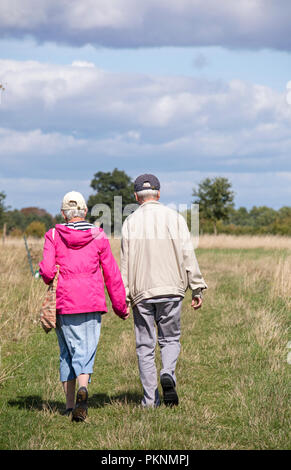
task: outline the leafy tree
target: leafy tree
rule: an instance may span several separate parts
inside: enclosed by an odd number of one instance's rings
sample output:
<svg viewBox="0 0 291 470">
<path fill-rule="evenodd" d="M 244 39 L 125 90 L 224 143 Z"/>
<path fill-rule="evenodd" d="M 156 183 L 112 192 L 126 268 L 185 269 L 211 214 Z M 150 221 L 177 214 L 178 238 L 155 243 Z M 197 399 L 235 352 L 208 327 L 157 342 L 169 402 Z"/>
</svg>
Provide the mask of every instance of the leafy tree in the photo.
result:
<svg viewBox="0 0 291 470">
<path fill-rule="evenodd" d="M 3 192 L 0 192 L 0 224 L 2 225 L 4 221 L 4 212 L 6 211 L 6 207 L 4 203 L 6 196 L 7 195 Z"/>
<path fill-rule="evenodd" d="M 15 209 L 11 210 L 5 212 L 5 221 L 7 225 L 8 234 L 10 234 L 12 230 L 16 229 L 16 228 L 24 232 L 27 227 L 34 221 L 39 221 L 45 225 L 46 231 L 50 228 L 54 226 L 55 222 L 54 218 L 45 210 L 34 207 L 30 207 L 28 208 L 24 208 L 20 210 Z"/>
<path fill-rule="evenodd" d="M 241 207 L 237 209 L 232 208 L 230 211 L 229 220 L 229 222 L 232 224 L 240 226 L 245 226 L 249 225 L 249 215 L 248 211 L 245 207 Z"/>
<path fill-rule="evenodd" d="M 26 226 L 27 226 L 25 215 L 21 213 L 21 211 L 14 209 L 15 210 L 10 210 L 5 213 L 5 222 L 7 223 L 7 227 L 8 233 L 15 228 L 19 228 L 22 231 L 24 231 Z"/>
<path fill-rule="evenodd" d="M 217 234 L 217 221 L 224 221 L 228 220 L 231 210 L 233 207 L 234 193 L 231 189 L 231 184 L 226 177 L 217 177 L 212 179 L 208 178 L 199 183 L 197 190 L 193 188 L 193 196 L 197 199 L 193 200 L 195 204 L 199 204 L 199 209 L 202 219 L 207 220 L 212 222 L 215 234 Z"/>
<path fill-rule="evenodd" d="M 249 215 L 249 224 L 254 227 L 257 228 L 261 227 L 265 227 L 275 222 L 276 218 L 276 211 L 273 209 L 266 206 L 263 206 L 259 207 L 255 206 L 250 210 Z"/>
<path fill-rule="evenodd" d="M 278 218 L 281 220 L 291 219 L 291 207 L 285 206 L 281 208 L 280 208 L 277 213 Z"/>
<path fill-rule="evenodd" d="M 116 168 L 111 172 L 104 172 L 100 171 L 95 174 L 90 186 L 94 189 L 97 193 L 90 196 L 87 203 L 89 215 L 90 214 L 95 204 L 104 204 L 110 207 L 111 213 L 111 225 L 113 221 L 114 207 L 114 196 L 122 196 L 122 212 L 126 205 L 135 203 L 134 194 L 134 186 L 131 178 L 124 172 Z M 91 214 L 90 220 L 94 221 L 95 219 Z"/>
<path fill-rule="evenodd" d="M 61 224 L 65 223 L 65 221 L 62 215 L 63 214 L 59 214 L 55 215 L 54 219 L 54 223 L 57 224 Z"/>
<path fill-rule="evenodd" d="M 217 227 L 220 233 L 225 233 L 237 235 L 248 234 L 268 234 L 290 236 L 291 234 L 291 207 L 285 206 L 277 211 L 271 208 L 264 206 L 258 207 L 253 205 L 253 208 L 248 211 L 244 208 L 234 209 L 231 210 L 228 225 L 224 222 L 218 222 Z M 204 223 L 203 228 L 207 231 L 209 231 Z"/>
<path fill-rule="evenodd" d="M 19 211 L 24 215 L 25 225 L 25 226 L 29 225 L 32 221 L 39 221 L 45 224 L 46 230 L 50 229 L 54 224 L 54 220 L 51 214 L 50 214 L 44 209 L 43 209 L 36 207 L 25 207 L 27 208 L 23 208 Z"/>
</svg>

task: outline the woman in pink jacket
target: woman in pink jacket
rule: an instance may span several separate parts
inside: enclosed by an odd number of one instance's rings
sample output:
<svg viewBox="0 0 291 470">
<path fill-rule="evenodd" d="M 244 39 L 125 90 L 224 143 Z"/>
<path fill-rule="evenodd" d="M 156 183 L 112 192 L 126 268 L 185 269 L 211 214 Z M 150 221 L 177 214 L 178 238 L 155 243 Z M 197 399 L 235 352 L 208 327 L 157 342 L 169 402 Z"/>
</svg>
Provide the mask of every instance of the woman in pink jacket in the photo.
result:
<svg viewBox="0 0 291 470">
<path fill-rule="evenodd" d="M 127 319 L 129 311 L 127 307 L 125 290 L 118 266 L 112 254 L 109 242 L 103 230 L 85 221 L 87 207 L 84 198 L 80 193 L 73 191 L 64 196 L 62 207 L 62 213 L 66 221 L 64 225 L 59 224 L 46 233 L 43 255 L 43 259 L 40 264 L 40 274 L 47 285 L 55 278 L 57 270 L 56 266 L 60 266 L 56 293 L 57 321 L 56 329 L 60 350 L 60 376 L 66 397 L 66 415 L 72 414 L 72 420 L 79 421 L 84 421 L 87 415 L 88 385 L 90 381 L 100 334 L 101 322 L 101 315 L 107 311 L 104 287 L 105 283 L 114 311 L 120 318 Z M 76 379 L 78 383 L 78 389 L 75 404 L 75 395 Z"/>
</svg>

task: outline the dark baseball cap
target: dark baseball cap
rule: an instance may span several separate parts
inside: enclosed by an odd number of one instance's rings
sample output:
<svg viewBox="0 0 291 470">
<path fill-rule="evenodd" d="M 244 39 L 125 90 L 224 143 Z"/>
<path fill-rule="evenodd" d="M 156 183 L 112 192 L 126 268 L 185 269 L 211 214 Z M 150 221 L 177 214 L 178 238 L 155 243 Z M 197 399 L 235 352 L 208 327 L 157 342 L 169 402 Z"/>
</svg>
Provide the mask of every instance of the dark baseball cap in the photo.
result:
<svg viewBox="0 0 291 470">
<path fill-rule="evenodd" d="M 160 184 L 159 179 L 155 176 L 151 174 L 144 174 L 137 177 L 134 183 L 134 191 L 137 192 L 145 190 L 159 190 L 160 188 Z"/>
</svg>

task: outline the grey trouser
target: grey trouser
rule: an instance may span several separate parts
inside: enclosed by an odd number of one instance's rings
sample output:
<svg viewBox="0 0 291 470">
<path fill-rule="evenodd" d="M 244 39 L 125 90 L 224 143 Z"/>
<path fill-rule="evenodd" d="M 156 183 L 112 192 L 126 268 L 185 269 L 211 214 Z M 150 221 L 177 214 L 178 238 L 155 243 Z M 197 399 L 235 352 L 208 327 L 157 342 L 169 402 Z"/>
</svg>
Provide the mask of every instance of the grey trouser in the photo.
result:
<svg viewBox="0 0 291 470">
<path fill-rule="evenodd" d="M 144 392 L 144 396 L 142 402 L 142 406 L 158 406 L 160 403 L 157 380 L 157 372 L 155 363 L 156 331 L 157 324 L 158 342 L 160 349 L 162 365 L 160 375 L 166 373 L 172 376 L 176 384 L 175 367 L 180 351 L 180 316 L 182 304 L 182 297 L 180 300 L 159 302 L 147 301 L 141 301 L 133 307 L 136 343 L 136 348 L 138 359 L 140 377 Z"/>
</svg>

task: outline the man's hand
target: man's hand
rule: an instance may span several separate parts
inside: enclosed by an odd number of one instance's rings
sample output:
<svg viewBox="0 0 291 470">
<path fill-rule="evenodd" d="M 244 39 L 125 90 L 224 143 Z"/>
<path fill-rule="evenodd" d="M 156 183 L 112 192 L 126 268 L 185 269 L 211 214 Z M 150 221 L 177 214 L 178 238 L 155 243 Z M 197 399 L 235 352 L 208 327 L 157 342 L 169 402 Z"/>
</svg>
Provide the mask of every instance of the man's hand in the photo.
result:
<svg viewBox="0 0 291 470">
<path fill-rule="evenodd" d="M 200 308 L 201 308 L 203 301 L 201 297 L 199 296 L 196 297 L 194 297 L 192 301 L 191 306 L 192 308 L 193 306 L 194 310 L 196 310 Z"/>
</svg>

